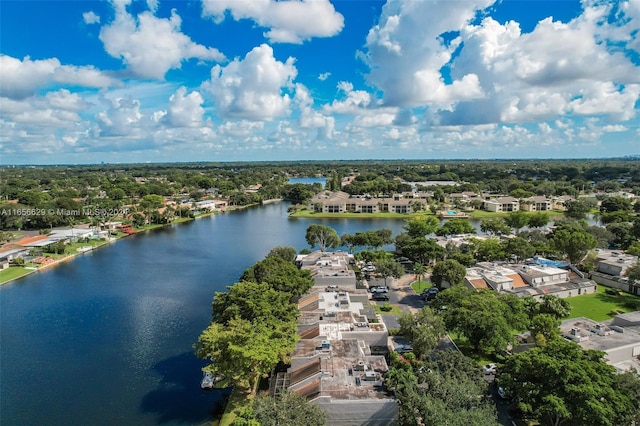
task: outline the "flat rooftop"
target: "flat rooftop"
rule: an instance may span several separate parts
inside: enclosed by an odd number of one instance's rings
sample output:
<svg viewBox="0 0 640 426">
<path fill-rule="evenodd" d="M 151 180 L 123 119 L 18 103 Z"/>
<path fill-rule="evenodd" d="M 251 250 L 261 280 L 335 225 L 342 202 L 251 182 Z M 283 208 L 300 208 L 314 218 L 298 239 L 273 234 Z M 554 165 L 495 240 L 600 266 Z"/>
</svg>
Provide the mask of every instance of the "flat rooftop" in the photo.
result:
<svg viewBox="0 0 640 426">
<path fill-rule="evenodd" d="M 629 345 L 640 344 L 640 335 L 637 331 L 627 327 L 624 328 L 624 332 L 620 332 L 610 328 L 608 323 L 599 323 L 583 317 L 563 321 L 560 328 L 563 336 L 569 338 L 579 344 L 585 349 L 591 349 L 605 352 Z M 573 334 L 571 330 L 575 330 Z M 577 334 L 580 336 L 573 336 Z"/>
</svg>

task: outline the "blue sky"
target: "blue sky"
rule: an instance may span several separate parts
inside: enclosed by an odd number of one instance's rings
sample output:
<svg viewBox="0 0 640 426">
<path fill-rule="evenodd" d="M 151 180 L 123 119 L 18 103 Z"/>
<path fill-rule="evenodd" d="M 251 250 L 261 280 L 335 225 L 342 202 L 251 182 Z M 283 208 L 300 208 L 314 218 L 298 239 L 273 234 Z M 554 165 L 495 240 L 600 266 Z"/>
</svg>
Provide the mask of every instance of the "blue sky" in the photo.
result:
<svg viewBox="0 0 640 426">
<path fill-rule="evenodd" d="M 640 0 L 529 1 L 521 0 L 275 1 L 271 0 L 137 1 L 22 1 L 0 0 L 0 164 L 52 164 L 195 161 L 365 159 L 573 158 L 609 157 L 640 154 Z"/>
</svg>

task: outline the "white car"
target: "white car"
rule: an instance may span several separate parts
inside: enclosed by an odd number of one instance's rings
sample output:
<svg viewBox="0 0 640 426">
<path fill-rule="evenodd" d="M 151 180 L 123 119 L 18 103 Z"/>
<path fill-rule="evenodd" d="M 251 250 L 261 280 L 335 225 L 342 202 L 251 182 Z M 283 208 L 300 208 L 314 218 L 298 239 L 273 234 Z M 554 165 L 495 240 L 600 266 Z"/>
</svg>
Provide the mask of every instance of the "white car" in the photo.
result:
<svg viewBox="0 0 640 426">
<path fill-rule="evenodd" d="M 483 366 L 484 375 L 485 374 L 496 374 L 497 370 L 497 368 L 496 364 L 492 363 L 491 363 Z"/>
<path fill-rule="evenodd" d="M 370 288 L 371 293 L 387 293 L 388 291 L 388 287 L 384 286 L 375 286 Z"/>
</svg>

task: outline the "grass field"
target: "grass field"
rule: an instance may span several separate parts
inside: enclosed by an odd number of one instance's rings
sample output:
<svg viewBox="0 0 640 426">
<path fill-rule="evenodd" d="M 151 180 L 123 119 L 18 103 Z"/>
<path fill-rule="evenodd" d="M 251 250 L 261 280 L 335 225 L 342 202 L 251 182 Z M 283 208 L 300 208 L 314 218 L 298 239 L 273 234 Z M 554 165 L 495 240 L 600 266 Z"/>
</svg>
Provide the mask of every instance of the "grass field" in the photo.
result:
<svg viewBox="0 0 640 426">
<path fill-rule="evenodd" d="M 373 305 L 376 313 L 382 315 L 400 315 L 403 313 L 398 306 L 394 305 L 391 305 L 392 309 L 389 311 L 383 311 L 382 312 L 381 307 L 385 302 L 377 302 L 377 304 Z"/>
<path fill-rule="evenodd" d="M 22 267 L 10 267 L 0 272 L 0 284 L 10 281 L 33 272 L 33 270 L 26 269 Z"/>
<path fill-rule="evenodd" d="M 426 216 L 433 215 L 429 212 L 424 211 L 413 213 L 393 213 L 389 212 L 373 213 L 352 213 L 348 212 L 340 213 L 332 213 L 314 212 L 306 209 L 302 209 L 290 214 L 290 217 L 307 218 L 348 218 L 371 219 L 375 219 L 379 218 L 384 219 L 407 219 L 413 217 Z"/>
<path fill-rule="evenodd" d="M 427 289 L 433 286 L 431 285 L 433 284 L 423 281 L 416 281 L 411 284 L 412 287 L 416 294 L 421 294 L 423 290 Z"/>
<path fill-rule="evenodd" d="M 597 292 L 591 294 L 571 297 L 566 299 L 571 305 L 572 309 L 570 315 L 571 318 L 584 317 L 597 321 L 601 321 L 611 319 L 615 314 L 634 311 L 640 309 L 640 297 L 622 292 L 618 295 L 611 295 L 606 293 L 607 287 L 602 286 L 598 286 Z"/>
</svg>

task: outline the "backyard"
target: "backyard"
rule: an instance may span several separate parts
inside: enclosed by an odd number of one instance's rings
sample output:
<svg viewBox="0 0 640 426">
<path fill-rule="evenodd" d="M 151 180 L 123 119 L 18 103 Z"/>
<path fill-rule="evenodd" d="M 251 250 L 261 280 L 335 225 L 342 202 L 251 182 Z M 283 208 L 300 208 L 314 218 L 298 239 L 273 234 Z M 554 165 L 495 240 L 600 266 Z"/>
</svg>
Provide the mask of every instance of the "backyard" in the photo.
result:
<svg viewBox="0 0 640 426">
<path fill-rule="evenodd" d="M 597 321 L 601 321 L 611 319 L 616 314 L 640 310 L 640 297 L 625 293 L 620 291 L 618 294 L 609 294 L 605 291 L 609 288 L 600 285 L 597 289 L 596 293 L 568 298 L 566 299 L 570 304 L 572 308 L 570 315 L 571 318 L 584 317 Z"/>
</svg>

